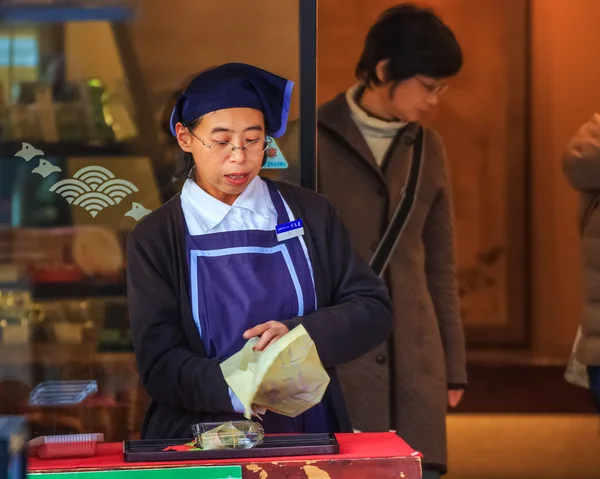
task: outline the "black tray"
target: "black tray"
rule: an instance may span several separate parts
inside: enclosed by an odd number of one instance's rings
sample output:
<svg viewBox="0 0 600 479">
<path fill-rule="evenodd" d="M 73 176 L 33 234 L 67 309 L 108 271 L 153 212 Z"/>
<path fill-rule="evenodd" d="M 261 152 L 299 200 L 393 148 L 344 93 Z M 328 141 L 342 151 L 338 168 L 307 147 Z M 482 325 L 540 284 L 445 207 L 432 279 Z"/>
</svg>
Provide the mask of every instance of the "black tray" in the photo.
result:
<svg viewBox="0 0 600 479">
<path fill-rule="evenodd" d="M 238 450 L 186 451 L 163 451 L 167 447 L 189 443 L 192 439 L 170 440 L 148 440 L 124 441 L 124 462 L 149 462 L 203 460 L 217 460 L 247 458 L 296 456 L 333 455 L 339 453 L 339 444 L 334 434 L 298 434 L 300 435 L 265 436 L 263 443 L 251 449 Z"/>
</svg>

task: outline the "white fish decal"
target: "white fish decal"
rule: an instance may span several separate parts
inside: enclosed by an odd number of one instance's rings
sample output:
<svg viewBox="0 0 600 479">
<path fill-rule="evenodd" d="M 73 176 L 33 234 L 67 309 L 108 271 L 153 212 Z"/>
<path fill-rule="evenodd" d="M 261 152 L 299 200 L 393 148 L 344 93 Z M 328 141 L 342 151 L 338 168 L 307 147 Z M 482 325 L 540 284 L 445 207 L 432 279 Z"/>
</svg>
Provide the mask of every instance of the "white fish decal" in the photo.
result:
<svg viewBox="0 0 600 479">
<path fill-rule="evenodd" d="M 137 221 L 138 221 L 153 211 L 144 207 L 140 204 L 133 201 L 132 206 L 132 207 L 125 215 L 133 218 Z"/>
<path fill-rule="evenodd" d="M 23 142 L 21 150 L 15 153 L 15 157 L 19 157 L 24 159 L 25 161 L 29 161 L 33 158 L 37 156 L 44 156 L 44 151 L 37 149 L 31 145 L 27 143 Z"/>
<path fill-rule="evenodd" d="M 39 165 L 31 171 L 32 173 L 36 173 L 40 175 L 44 178 L 48 177 L 50 174 L 61 171 L 61 168 L 52 164 L 48 161 L 44 159 L 40 159 Z"/>
</svg>

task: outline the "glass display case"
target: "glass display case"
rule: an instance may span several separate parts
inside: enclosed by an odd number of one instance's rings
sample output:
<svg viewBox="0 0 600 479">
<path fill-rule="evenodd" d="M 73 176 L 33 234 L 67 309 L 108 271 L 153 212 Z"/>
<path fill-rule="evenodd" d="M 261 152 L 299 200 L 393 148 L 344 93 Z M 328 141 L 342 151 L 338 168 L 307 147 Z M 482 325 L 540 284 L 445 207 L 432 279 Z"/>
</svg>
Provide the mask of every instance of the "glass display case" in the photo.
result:
<svg viewBox="0 0 600 479">
<path fill-rule="evenodd" d="M 184 1 L 188 18 L 178 18 L 165 1 L 151 0 L 138 3 L 118 1 L 13 1 L 0 3 L 0 415 L 24 415 L 34 436 L 69 433 L 103 433 L 106 441 L 137 438 L 148 400 L 140 383 L 132 347 L 127 308 L 125 240 L 130 230 L 177 191 L 179 185 L 172 179 L 174 143 L 162 124 L 179 88 L 191 75 L 212 65 L 239 60 L 270 69 L 297 82 L 290 116 L 300 127 L 300 134 L 292 140 L 303 162 L 288 162 L 275 145 L 264 175 L 311 187 L 315 184 L 315 55 L 316 13 L 315 0 L 282 2 L 230 0 L 217 2 Z M 53 381 L 96 384 L 97 388 L 71 402 L 37 402 L 32 399 L 37 386 Z M 199 32 L 197 20 L 217 17 L 229 21 L 207 22 Z M 220 44 L 210 40 L 218 35 L 238 39 Z M 271 27 L 248 30 L 247 25 L 262 21 Z"/>
</svg>

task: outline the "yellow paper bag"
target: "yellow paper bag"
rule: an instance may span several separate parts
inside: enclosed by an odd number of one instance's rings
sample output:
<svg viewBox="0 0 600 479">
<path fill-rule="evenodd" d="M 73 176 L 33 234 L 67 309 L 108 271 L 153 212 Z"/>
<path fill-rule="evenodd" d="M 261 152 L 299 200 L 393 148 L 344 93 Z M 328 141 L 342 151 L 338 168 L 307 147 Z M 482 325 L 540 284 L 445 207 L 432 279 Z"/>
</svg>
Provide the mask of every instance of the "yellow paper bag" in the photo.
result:
<svg viewBox="0 0 600 479">
<path fill-rule="evenodd" d="M 330 379 L 321 362 L 314 343 L 302 325 L 300 325 L 267 347 L 265 351 L 259 352 L 252 349 L 260 339 L 253 338 L 238 352 L 220 365 L 227 383 L 245 407 L 245 418 L 250 419 L 252 415 L 252 408 L 265 408 L 279 414 L 291 417 L 296 417 L 322 401 L 323 396 L 329 383 Z"/>
</svg>

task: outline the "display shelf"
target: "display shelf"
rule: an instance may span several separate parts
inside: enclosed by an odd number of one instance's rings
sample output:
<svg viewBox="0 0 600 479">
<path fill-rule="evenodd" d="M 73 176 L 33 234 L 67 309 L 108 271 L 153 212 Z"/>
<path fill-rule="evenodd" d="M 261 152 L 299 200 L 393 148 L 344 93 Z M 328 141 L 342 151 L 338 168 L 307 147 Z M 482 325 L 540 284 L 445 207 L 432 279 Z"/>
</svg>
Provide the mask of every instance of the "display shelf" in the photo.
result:
<svg viewBox="0 0 600 479">
<path fill-rule="evenodd" d="M 37 301 L 42 300 L 79 299 L 109 297 L 122 296 L 126 294 L 126 283 L 94 283 L 78 282 L 76 283 L 34 283 L 32 286 L 32 298 Z"/>
<path fill-rule="evenodd" d="M 125 368 L 136 362 L 133 352 L 99 352 L 96 344 L 35 343 L 25 344 L 0 344 L 0 366 L 14 366 L 26 364 L 38 364 L 46 366 L 50 365 L 81 364 L 110 364 Z"/>
<path fill-rule="evenodd" d="M 104 143 L 82 142 L 61 142 L 51 143 L 33 140 L 29 141 L 22 141 L 13 140 L 0 142 L 0 158 L 14 157 L 16 152 L 21 149 L 23 143 L 28 143 L 35 146 L 35 148 L 43 151 L 45 157 L 103 156 L 129 156 L 143 154 L 144 148 L 139 142 L 135 141 Z"/>
<path fill-rule="evenodd" d="M 132 2 L 101 2 L 107 5 L 96 2 L 83 1 L 73 2 L 56 1 L 52 3 L 46 2 L 18 2 L 12 1 L 0 7 L 0 21 L 15 23 L 48 23 L 94 21 L 125 22 L 134 19 L 135 13 Z"/>
</svg>

